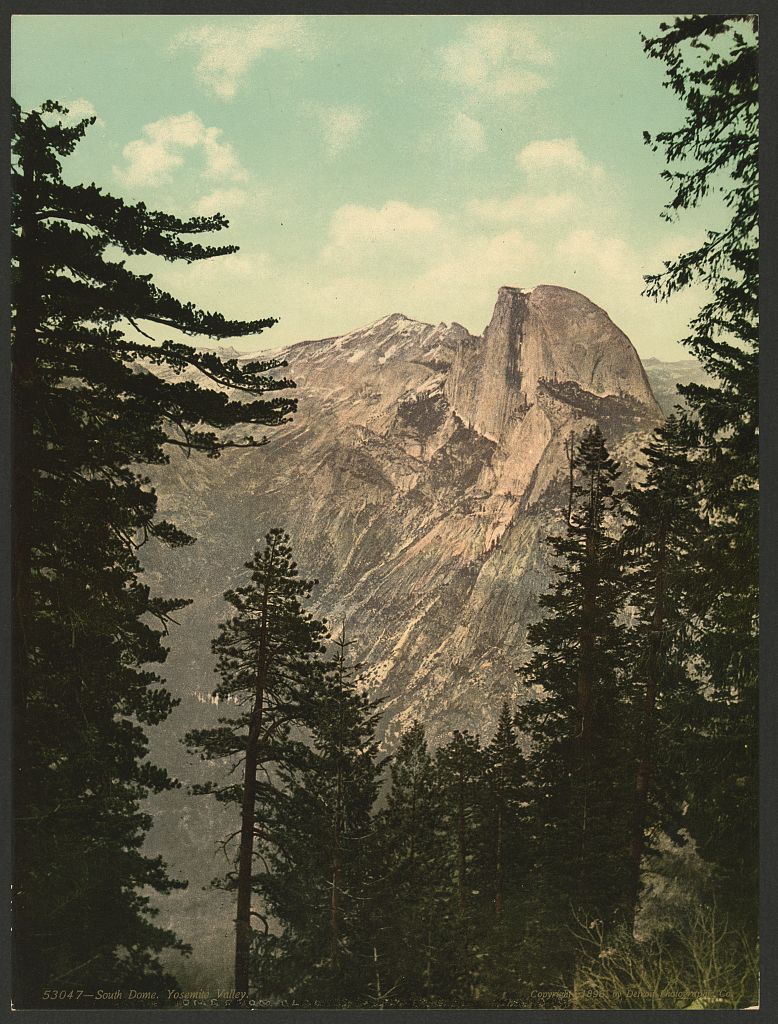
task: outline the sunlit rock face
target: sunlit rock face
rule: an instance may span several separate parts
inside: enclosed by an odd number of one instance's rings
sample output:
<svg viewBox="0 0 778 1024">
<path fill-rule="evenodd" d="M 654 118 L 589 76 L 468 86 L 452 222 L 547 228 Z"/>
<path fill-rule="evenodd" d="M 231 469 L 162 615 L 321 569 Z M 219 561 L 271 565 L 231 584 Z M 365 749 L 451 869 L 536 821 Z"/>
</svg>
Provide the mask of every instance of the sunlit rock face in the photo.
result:
<svg viewBox="0 0 778 1024">
<path fill-rule="evenodd" d="M 634 346 L 601 309 L 577 292 L 555 286 L 540 286 L 530 291 L 501 287 L 491 321 L 481 339 L 462 338 L 447 386 L 447 393 L 462 418 L 482 434 L 510 448 L 511 430 L 531 406 L 536 404 L 543 382 L 574 382 L 594 396 L 631 398 L 651 408 L 654 398 Z"/>
<path fill-rule="evenodd" d="M 152 736 L 152 756 L 188 785 L 226 771 L 187 755 L 179 739 L 191 728 L 213 724 L 221 712 L 208 697 L 216 682 L 209 641 L 228 612 L 222 593 L 245 577 L 244 565 L 272 526 L 288 530 L 302 575 L 318 579 L 314 609 L 338 630 L 343 620 L 372 676 L 372 691 L 385 702 L 381 733 L 388 748 L 414 717 L 424 721 L 433 744 L 445 739 L 452 728 L 467 728 L 489 739 L 503 698 L 522 699 L 515 670 L 525 658 L 526 626 L 537 617 L 537 596 L 546 589 L 550 573 L 544 537 L 559 529 L 567 469 L 565 441 L 598 422 L 617 458 L 629 468 L 660 413 L 634 347 L 602 310 L 574 291 L 544 285 L 533 290 L 500 288 L 493 318 L 480 338 L 456 324 L 423 324 L 397 313 L 340 337 L 299 343 L 281 352 L 296 383 L 300 409 L 289 424 L 268 431 L 270 443 L 256 450 L 228 450 L 218 461 L 172 453 L 170 465 L 154 472 L 161 513 L 199 538 L 194 546 L 172 551 L 145 546 L 146 580 L 161 593 L 193 598 L 170 636 L 171 654 L 162 669 L 180 704 Z M 162 854 L 175 875 L 190 879 L 189 888 L 164 898 L 159 921 L 196 946 L 190 975 L 178 976 L 195 987 L 229 983 L 234 910 L 231 897 L 206 887 L 227 865 L 216 841 L 235 830 L 235 810 L 207 798 L 193 798 L 183 789 L 154 797 L 149 852 Z M 667 364 L 661 364 L 663 387 L 670 394 Z"/>
<path fill-rule="evenodd" d="M 489 733 L 503 697 L 517 697 L 515 667 L 523 660 L 526 629 L 549 577 L 543 537 L 555 529 L 566 471 L 565 441 L 598 421 L 616 455 L 628 464 L 661 414 L 634 347 L 603 311 L 575 291 L 542 285 L 530 291 L 501 287 L 491 321 L 480 338 L 456 324 L 425 325 L 397 313 L 340 337 L 296 344 L 282 352 L 298 388 L 299 410 L 291 423 L 270 432 L 270 443 L 259 450 L 228 452 L 218 461 L 174 457 L 169 468 L 157 478 L 161 510 L 199 538 L 193 549 L 155 556 L 148 566 L 163 586 L 196 598 L 175 636 L 168 672 L 171 685 L 198 719 L 206 706 L 192 703 L 192 694 L 210 691 L 214 683 L 208 641 L 226 610 L 221 596 L 272 525 L 289 531 L 302 573 L 317 578 L 316 608 L 336 626 L 344 620 L 373 676 L 373 691 L 384 699 L 387 742 L 416 716 L 425 722 L 434 741 L 453 727 Z"/>
</svg>

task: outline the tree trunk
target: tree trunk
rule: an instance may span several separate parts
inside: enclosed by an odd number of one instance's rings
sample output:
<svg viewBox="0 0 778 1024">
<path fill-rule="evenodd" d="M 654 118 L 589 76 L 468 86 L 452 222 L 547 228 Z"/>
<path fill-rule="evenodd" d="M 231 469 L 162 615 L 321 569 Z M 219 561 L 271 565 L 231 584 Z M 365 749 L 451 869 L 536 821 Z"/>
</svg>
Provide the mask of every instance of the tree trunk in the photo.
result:
<svg viewBox="0 0 778 1024">
<path fill-rule="evenodd" d="M 374 944 L 373 949 L 374 972 L 376 993 L 376 1002 L 379 1007 L 383 1008 L 383 997 L 381 987 L 381 983 L 379 967 L 379 958 L 377 948 Z"/>
<path fill-rule="evenodd" d="M 27 632 L 32 616 L 31 580 L 34 515 L 34 403 L 36 395 L 35 380 L 38 357 L 38 333 L 40 329 L 42 274 L 37 233 L 37 178 L 34 170 L 26 161 L 23 169 L 24 183 L 20 197 L 21 227 L 18 243 L 19 276 L 17 286 L 12 297 L 14 311 L 13 328 L 12 385 L 13 412 L 12 437 L 12 556 L 13 662 L 14 746 L 18 756 L 22 750 L 24 710 L 26 701 L 28 656 Z"/>
<path fill-rule="evenodd" d="M 15 820 L 24 815 L 29 805 L 26 789 L 30 766 L 27 713 L 30 686 L 29 633 L 34 615 L 32 592 L 32 549 L 33 545 L 35 464 L 34 423 L 35 382 L 38 359 L 38 337 L 41 315 L 42 272 L 37 234 L 37 177 L 28 156 L 23 168 L 24 182 L 20 197 L 21 225 L 18 241 L 18 279 L 12 298 L 13 311 L 12 332 L 12 411 L 11 591 L 12 641 L 11 671 L 12 765 L 13 812 Z M 25 907 L 24 882 L 26 828 L 22 824 L 13 832 L 13 872 L 15 895 L 14 932 L 14 990 L 16 998 L 23 1002 L 40 997 L 30 968 L 37 962 L 39 939 L 32 933 Z"/>
<path fill-rule="evenodd" d="M 338 715 L 337 752 L 338 764 L 336 777 L 333 849 L 330 937 L 330 956 L 332 968 L 336 968 L 340 957 L 340 911 L 339 898 L 341 890 L 342 844 L 345 820 L 343 771 L 342 767 L 344 754 L 344 712 L 342 702 L 342 690 L 338 692 Z M 343 685 L 346 671 L 345 654 L 347 645 L 344 621 L 341 637 L 342 641 L 338 658 L 339 668 L 339 686 Z"/>
<path fill-rule="evenodd" d="M 253 854 L 253 845 L 255 825 L 256 775 L 258 760 L 258 744 L 262 723 L 263 701 L 263 691 L 259 689 L 246 749 L 239 858 L 236 924 L 235 970 L 235 990 L 248 995 L 251 939 L 251 909 Z"/>
<path fill-rule="evenodd" d="M 579 733 L 577 738 L 578 766 L 581 775 L 582 791 L 580 802 L 579 859 L 578 881 L 581 893 L 585 884 L 588 833 L 592 731 L 592 714 L 594 683 L 594 668 L 593 664 L 595 649 L 594 624 L 597 610 L 596 591 L 600 571 L 596 535 L 599 524 L 600 506 L 599 473 L 593 470 L 591 474 L 585 559 L 582 571 L 585 572 L 580 649 L 577 684 L 577 697 L 579 721 Z"/>
<path fill-rule="evenodd" d="M 341 882 L 341 847 L 342 813 L 341 773 L 339 768 L 336 789 L 336 802 L 332 873 L 332 884 L 330 918 L 330 958 L 332 967 L 336 968 L 339 957 L 339 897 Z"/>
<path fill-rule="evenodd" d="M 339 944 L 339 912 L 338 897 L 340 882 L 339 852 L 336 851 L 333 867 L 332 884 L 330 924 L 330 961 L 333 968 L 337 967 Z"/>
<path fill-rule="evenodd" d="M 594 683 L 593 661 L 594 651 L 593 622 L 596 610 L 595 586 L 593 580 L 589 580 L 582 607 L 583 621 L 578 677 L 577 682 L 579 729 L 577 740 L 578 756 L 578 769 L 581 774 L 582 796 L 581 800 L 580 859 L 582 866 L 586 853 L 588 804 L 589 800 L 592 723 L 592 707 Z"/>
<path fill-rule="evenodd" d="M 415 870 L 416 841 L 416 805 L 417 791 L 416 793 L 417 780 L 415 775 L 411 792 L 411 818 L 410 841 L 409 856 L 412 872 Z M 415 873 L 411 876 L 415 879 Z"/>
<path fill-rule="evenodd" d="M 248 995 L 249 989 L 251 934 L 251 908 L 253 861 L 253 845 L 256 822 L 256 779 L 259 745 L 263 721 L 265 687 L 268 669 L 268 610 L 270 580 L 266 579 L 264 585 L 257 656 L 257 689 L 246 748 L 239 856 L 236 923 L 235 968 L 235 989 Z"/>
<path fill-rule="evenodd" d="M 568 461 L 568 498 L 567 521 L 568 525 L 572 525 L 572 515 L 574 491 L 575 448 L 575 435 L 572 430 L 564 445 Z"/>
<path fill-rule="evenodd" d="M 427 937 L 426 946 L 425 969 L 424 973 L 425 983 L 425 995 L 429 996 L 432 992 L 432 943 L 429 910 L 427 916 L 426 939 Z"/>
<path fill-rule="evenodd" d="M 591 714 L 594 677 L 593 669 L 594 641 L 594 621 L 596 613 L 596 590 L 599 573 L 596 538 L 599 518 L 599 489 L 596 483 L 596 474 L 593 472 L 590 487 L 590 503 L 586 533 L 586 546 L 585 559 L 582 570 L 585 574 L 582 610 L 582 626 L 577 690 L 580 727 L 581 752 L 586 763 L 590 748 L 592 727 Z"/>
</svg>

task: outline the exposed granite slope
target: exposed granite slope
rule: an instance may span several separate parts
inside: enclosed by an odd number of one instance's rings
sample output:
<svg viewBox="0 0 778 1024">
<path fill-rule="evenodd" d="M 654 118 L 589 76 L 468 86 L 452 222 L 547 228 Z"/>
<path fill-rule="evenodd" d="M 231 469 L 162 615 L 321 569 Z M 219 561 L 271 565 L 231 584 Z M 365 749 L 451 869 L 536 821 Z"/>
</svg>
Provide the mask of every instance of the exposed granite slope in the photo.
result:
<svg viewBox="0 0 778 1024">
<path fill-rule="evenodd" d="M 515 695 L 514 666 L 521 660 L 525 630 L 547 578 L 542 537 L 552 529 L 565 469 L 564 440 L 598 421 L 616 452 L 627 456 L 662 416 L 634 347 L 601 309 L 569 289 L 542 285 L 530 292 L 501 287 L 490 324 L 479 339 L 457 324 L 422 324 L 397 313 L 340 337 L 296 344 L 283 352 L 298 387 L 299 411 L 292 422 L 272 432 L 270 445 L 254 451 L 230 451 L 217 461 L 186 460 L 175 452 L 170 466 L 156 477 L 162 511 L 199 536 L 197 545 L 185 552 L 158 553 L 149 566 L 170 591 L 169 575 L 178 575 L 178 589 L 196 599 L 175 639 L 168 672 L 172 687 L 184 697 L 213 688 L 212 663 L 206 642 L 225 610 L 221 597 L 268 528 L 279 523 L 289 531 L 301 569 L 321 581 L 315 600 L 322 614 L 335 621 L 346 618 L 359 643 L 361 658 L 374 667 L 376 692 L 385 697 L 390 735 L 416 715 L 424 718 L 433 737 L 455 726 L 487 731 L 493 723 L 501 695 Z M 181 660 L 197 669 L 181 673 Z"/>
<path fill-rule="evenodd" d="M 170 465 L 154 472 L 162 513 L 198 537 L 195 546 L 174 551 L 145 547 L 147 581 L 162 592 L 194 598 L 171 637 L 171 654 L 164 668 L 170 688 L 183 702 L 153 735 L 153 756 L 188 784 L 220 770 L 187 756 L 178 740 L 190 728 L 213 723 L 219 711 L 208 700 L 216 682 L 209 642 L 228 610 L 221 594 L 242 577 L 244 564 L 272 525 L 287 528 L 302 573 L 321 581 L 315 592 L 317 611 L 337 627 L 344 618 L 358 643 L 358 657 L 373 669 L 373 690 L 385 700 L 385 739 L 388 746 L 415 716 L 423 720 L 434 743 L 456 727 L 490 735 L 502 699 L 520 696 L 514 668 L 523 661 L 526 631 L 550 576 L 544 536 L 557 529 L 566 473 L 565 440 L 599 421 L 615 454 L 628 466 L 661 414 L 635 349 L 605 313 L 579 293 L 543 285 L 530 292 L 502 287 L 490 324 L 479 339 L 457 324 L 423 324 L 396 313 L 344 336 L 295 344 L 282 353 L 298 386 L 299 411 L 291 423 L 270 432 L 270 444 L 255 450 L 231 450 L 215 461 L 172 453 Z M 149 846 L 192 884 L 162 901 L 163 919 L 189 941 L 209 945 L 198 950 L 191 981 L 198 984 L 208 963 L 217 977 L 227 981 L 232 909 L 228 897 L 201 888 L 224 867 L 216 841 L 235 827 L 231 815 L 209 799 L 194 800 L 178 790 L 154 800 L 155 826 Z M 211 961 L 214 948 L 224 950 L 221 967 Z"/>
</svg>

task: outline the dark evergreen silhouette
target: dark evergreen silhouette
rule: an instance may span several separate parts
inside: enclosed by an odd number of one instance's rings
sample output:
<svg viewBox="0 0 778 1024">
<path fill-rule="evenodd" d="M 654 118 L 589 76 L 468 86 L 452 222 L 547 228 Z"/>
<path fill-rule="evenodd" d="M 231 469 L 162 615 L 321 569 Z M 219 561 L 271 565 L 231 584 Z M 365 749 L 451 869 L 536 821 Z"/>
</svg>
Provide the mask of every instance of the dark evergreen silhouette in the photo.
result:
<svg viewBox="0 0 778 1024">
<path fill-rule="evenodd" d="M 423 727 L 418 721 L 402 734 L 390 765 L 390 782 L 385 806 L 376 816 L 376 880 L 372 905 L 373 971 L 370 1003 L 379 1007 L 423 1005 L 441 992 L 441 977 L 447 974 L 443 934 L 447 909 L 449 879 L 444 838 L 443 807 L 434 760 L 428 748 Z"/>
<path fill-rule="evenodd" d="M 694 592 L 700 570 L 691 557 L 700 544 L 704 526 L 699 507 L 699 467 L 688 455 L 698 442 L 699 430 L 687 417 L 671 416 L 654 434 L 643 452 L 645 459 L 641 484 L 628 488 L 623 500 L 624 530 L 621 541 L 627 575 L 627 603 L 631 611 L 631 629 L 626 641 L 628 668 L 635 694 L 634 803 L 630 848 L 630 888 L 626 916 L 632 925 L 639 898 L 643 859 L 660 831 L 677 842 L 688 794 L 686 780 L 699 750 L 698 728 L 704 705 L 692 656 L 695 629 L 690 609 L 690 595 Z"/>
<path fill-rule="evenodd" d="M 476 934 L 477 910 L 482 890 L 477 886 L 475 861 L 477 844 L 478 816 L 483 797 L 482 786 L 485 770 L 484 758 L 479 738 L 466 731 L 455 730 L 449 742 L 436 751 L 435 761 L 440 789 L 447 869 L 445 915 L 441 922 L 445 927 L 446 970 L 444 990 L 460 1003 L 472 1002 L 475 996 L 477 973 L 476 947 L 480 948 L 481 936 Z"/>
<path fill-rule="evenodd" d="M 493 908 L 494 921 L 498 922 L 504 917 L 509 899 L 508 881 L 521 873 L 516 870 L 523 854 L 521 847 L 521 826 L 526 798 L 526 765 L 513 724 L 513 719 L 508 702 L 503 701 L 495 735 L 484 751 L 484 794 L 482 815 L 484 822 L 484 860 L 489 864 L 488 883 L 485 888 Z"/>
<path fill-rule="evenodd" d="M 159 858 L 146 858 L 141 849 L 150 818 L 140 807 L 143 797 L 178 784 L 148 761 L 144 728 L 162 721 L 175 703 L 148 665 L 165 660 L 164 637 L 175 613 L 186 601 L 157 596 L 143 583 L 136 550 L 148 540 L 182 546 L 193 539 L 156 516 L 156 496 L 138 465 L 166 463 L 172 447 L 216 457 L 224 447 L 262 443 L 232 427 L 280 424 L 294 408 L 293 400 L 272 394 L 292 384 L 268 375 L 279 363 L 243 365 L 165 338 L 168 328 L 216 339 L 258 333 L 275 321 L 234 322 L 174 299 L 111 254 L 117 249 L 125 257 L 146 254 L 190 262 L 232 252 L 236 247 L 201 244 L 189 237 L 226 228 L 224 217 L 181 219 L 106 195 L 95 185 L 72 185 L 63 180 L 60 161 L 72 152 L 94 118 L 69 126 L 64 108 L 51 101 L 27 114 L 13 103 L 12 171 L 13 511 L 12 515 L 14 802 L 14 998 L 17 1006 L 37 1006 L 47 986 L 75 985 L 87 991 L 166 981 L 156 955 L 167 946 L 180 946 L 173 934 L 153 924 L 147 889 L 165 892 L 174 886 Z M 243 395 L 243 402 L 179 376 L 190 368 Z"/>
<path fill-rule="evenodd" d="M 242 779 L 197 785 L 196 792 L 213 794 L 218 800 L 240 806 L 240 827 L 229 839 L 239 838 L 234 867 L 219 884 L 236 895 L 235 991 L 247 995 L 255 991 L 250 975 L 254 915 L 265 933 L 269 932 L 267 917 L 252 898 L 256 887 L 254 857 L 260 843 L 263 857 L 280 841 L 287 822 L 288 798 L 286 780 L 290 772 L 305 768 L 309 755 L 306 740 L 314 726 L 322 682 L 326 626 L 303 607 L 317 581 L 300 579 L 287 534 L 277 527 L 267 534 L 265 546 L 245 566 L 250 575 L 247 584 L 225 592 L 225 599 L 234 607 L 234 614 L 222 624 L 213 645 L 221 681 L 213 694 L 221 700 L 238 700 L 239 713 L 220 716 L 218 726 L 190 731 L 184 739 L 188 747 L 206 759 L 231 761 L 230 774 L 242 767 Z"/>
<path fill-rule="evenodd" d="M 494 1005 L 516 996 L 522 983 L 520 951 L 524 948 L 528 895 L 535 881 L 532 871 L 527 809 L 528 804 L 527 768 L 509 705 L 506 700 L 502 706 L 495 735 L 483 751 L 483 774 L 480 786 L 480 801 L 473 876 L 479 896 L 478 934 L 482 954 L 479 965 L 479 992 L 484 1005 Z"/>
<path fill-rule="evenodd" d="M 359 665 L 352 662 L 344 626 L 332 645 L 332 652 L 312 708 L 308 747 L 305 755 L 277 766 L 283 790 L 259 845 L 260 870 L 256 872 L 255 886 L 266 912 L 279 926 L 258 940 L 253 970 L 257 986 L 263 993 L 293 999 L 296 1004 L 363 1004 L 374 974 L 370 911 L 375 869 L 372 854 L 375 846 L 372 814 L 383 764 L 376 744 L 377 705 L 365 695 L 366 679 Z"/>
<path fill-rule="evenodd" d="M 690 284 L 703 284 L 711 295 L 690 325 L 690 335 L 683 340 L 713 378 L 712 386 L 689 385 L 680 389 L 699 428 L 699 439 L 692 451 L 700 470 L 700 506 L 706 526 L 690 559 L 695 568 L 695 585 L 689 605 L 698 627 L 692 652 L 704 681 L 705 706 L 700 709 L 697 769 L 689 774 L 689 809 L 685 820 L 701 854 L 717 866 L 719 906 L 754 933 L 757 920 L 758 724 L 758 199 L 758 59 L 756 16 L 691 15 L 677 18 L 654 39 L 644 40 L 646 53 L 665 64 L 666 84 L 684 103 L 687 116 L 680 128 L 645 137 L 654 149 L 664 153 L 669 167 L 664 173 L 674 192 L 664 214 L 669 219 L 718 195 L 726 213 L 722 227 L 709 230 L 701 246 L 666 263 L 663 271 L 647 279 L 649 294 L 662 301 Z"/>
<path fill-rule="evenodd" d="M 625 629 L 619 620 L 624 598 L 623 576 L 614 518 L 619 502 L 613 488 L 620 469 L 609 455 L 601 432 L 594 426 L 582 436 L 575 458 L 572 509 L 565 511 L 566 534 L 549 539 L 558 561 L 551 591 L 539 600 L 547 615 L 527 632 L 534 653 L 522 672 L 525 684 L 543 688 L 518 710 L 517 722 L 532 744 L 528 763 L 537 890 L 532 941 L 541 945 L 546 960 L 539 967 L 560 972 L 571 982 L 574 949 L 565 928 L 577 914 L 612 925 L 626 900 L 630 791 L 630 702 L 623 671 Z"/>
</svg>

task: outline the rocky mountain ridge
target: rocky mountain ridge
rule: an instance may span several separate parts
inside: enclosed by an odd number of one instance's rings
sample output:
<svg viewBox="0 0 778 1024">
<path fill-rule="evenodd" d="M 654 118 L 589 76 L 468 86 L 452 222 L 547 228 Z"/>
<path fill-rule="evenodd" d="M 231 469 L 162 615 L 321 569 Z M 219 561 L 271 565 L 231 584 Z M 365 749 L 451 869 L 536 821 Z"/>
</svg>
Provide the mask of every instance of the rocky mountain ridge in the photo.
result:
<svg viewBox="0 0 778 1024">
<path fill-rule="evenodd" d="M 634 347 L 603 311 L 583 296 L 562 288 L 543 286 L 532 290 L 500 288 L 492 320 L 479 338 L 457 323 L 424 324 L 397 313 L 338 337 L 304 342 L 267 354 L 288 359 L 287 374 L 297 382 L 298 412 L 288 424 L 268 431 L 270 442 L 257 450 L 228 450 L 216 461 L 172 453 L 170 465 L 154 470 L 161 512 L 199 539 L 185 549 L 144 548 L 147 582 L 164 594 L 192 597 L 193 604 L 179 613 L 164 674 L 181 703 L 152 736 L 152 756 L 187 784 L 203 781 L 219 769 L 187 755 L 179 740 L 188 729 L 213 724 L 218 712 L 209 696 L 216 682 L 209 642 L 228 610 L 221 594 L 241 579 L 244 565 L 272 525 L 288 530 L 302 574 L 321 580 L 314 594 L 316 612 L 338 629 L 344 619 L 357 644 L 356 655 L 372 672 L 372 692 L 384 701 L 383 738 L 388 749 L 413 718 L 422 719 L 434 744 L 454 728 L 467 728 L 489 739 L 502 699 L 521 699 L 515 668 L 524 660 L 526 631 L 550 576 L 545 536 L 559 528 L 566 471 L 565 441 L 598 421 L 616 456 L 628 467 L 662 414 Z M 235 828 L 231 811 L 208 799 L 192 799 L 184 789 L 155 797 L 149 851 L 160 854 L 191 886 L 164 899 L 161 920 L 197 947 L 190 981 L 201 988 L 205 977 L 228 978 L 233 910 L 229 896 L 206 888 L 224 864 L 216 842 Z M 223 355 L 248 360 L 261 357 L 224 350 Z M 222 964 L 212 962 L 213 949 L 224 950 Z"/>
<path fill-rule="evenodd" d="M 218 462 L 199 463 L 176 456 L 156 480 L 162 512 L 199 537 L 182 568 L 180 551 L 149 565 L 169 592 L 169 572 L 180 576 L 177 588 L 195 598 L 192 634 L 176 641 L 168 675 L 178 690 L 178 649 L 197 662 L 195 687 L 188 672 L 187 692 L 212 690 L 211 659 L 201 637 L 212 635 L 224 609 L 221 596 L 271 525 L 288 529 L 302 571 L 319 579 L 316 607 L 332 621 L 346 620 L 359 645 L 360 658 L 372 666 L 375 691 L 386 701 L 389 738 L 414 717 L 424 718 L 433 737 L 457 726 L 488 732 L 502 696 L 516 696 L 514 667 L 522 660 L 525 630 L 548 575 L 543 538 L 552 528 L 566 469 L 565 442 L 597 421 L 626 465 L 662 414 L 633 345 L 599 308 L 577 293 L 551 285 L 532 289 L 500 288 L 492 319 L 481 337 L 471 336 L 460 324 L 422 324 L 397 313 L 339 337 L 299 343 L 281 352 L 298 387 L 299 409 L 292 422 L 272 431 L 270 444 L 258 450 L 227 452 Z"/>
</svg>

